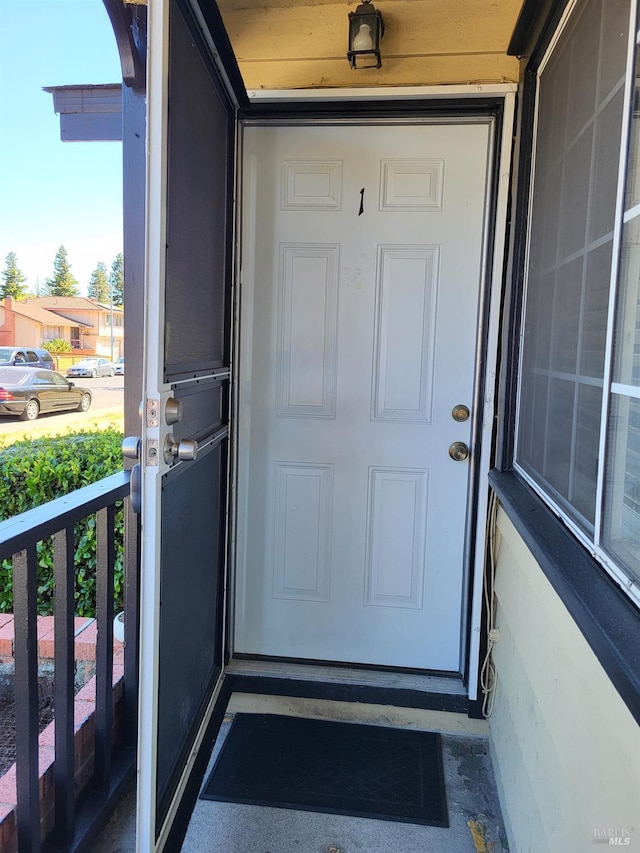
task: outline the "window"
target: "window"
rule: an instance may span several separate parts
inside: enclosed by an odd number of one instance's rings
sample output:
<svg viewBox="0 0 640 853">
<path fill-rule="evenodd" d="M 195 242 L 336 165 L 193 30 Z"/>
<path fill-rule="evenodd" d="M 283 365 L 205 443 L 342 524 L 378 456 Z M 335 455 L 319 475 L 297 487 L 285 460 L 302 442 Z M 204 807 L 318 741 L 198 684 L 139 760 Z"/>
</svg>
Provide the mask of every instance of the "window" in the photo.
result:
<svg viewBox="0 0 640 853">
<path fill-rule="evenodd" d="M 610 436 L 607 451 L 604 487 L 604 505 L 603 544 L 607 551 L 619 559 L 628 570 L 640 579 L 640 126 L 640 89 L 636 67 L 632 122 L 629 147 L 621 241 L 621 258 L 613 332 L 613 365 L 609 419 Z"/>
<path fill-rule="evenodd" d="M 38 372 L 33 380 L 33 385 L 53 385 L 53 378 L 51 374 L 42 372 Z"/>
<path fill-rule="evenodd" d="M 640 600 L 640 130 L 635 119 L 632 125 L 625 213 L 621 214 L 633 73 L 630 57 L 629 20 L 636 15 L 630 0 L 580 0 L 570 5 L 560 29 L 538 71 L 536 129 L 535 133 L 516 446 L 516 465 L 533 486 L 557 510 L 582 540 L 591 545 L 611 573 Z"/>
</svg>

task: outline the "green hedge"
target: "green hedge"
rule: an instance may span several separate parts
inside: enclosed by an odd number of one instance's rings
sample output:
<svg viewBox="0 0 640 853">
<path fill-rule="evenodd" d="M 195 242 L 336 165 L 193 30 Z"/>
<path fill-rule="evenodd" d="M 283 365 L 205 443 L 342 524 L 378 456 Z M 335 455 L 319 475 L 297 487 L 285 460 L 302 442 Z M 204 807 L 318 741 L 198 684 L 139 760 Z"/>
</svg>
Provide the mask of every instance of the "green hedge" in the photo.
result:
<svg viewBox="0 0 640 853">
<path fill-rule="evenodd" d="M 18 442 L 0 451 L 0 521 L 14 516 L 122 470 L 121 442 L 123 434 L 113 428 L 101 431 L 85 432 L 76 435 L 49 437 Z M 75 526 L 76 614 L 82 616 L 95 616 L 96 539 L 95 516 L 91 516 Z M 43 615 L 52 614 L 54 589 L 53 568 L 53 544 L 50 538 L 38 543 L 38 612 Z M 121 506 L 116 513 L 116 560 L 115 583 L 116 606 L 121 605 L 123 577 L 123 512 Z M 13 590 L 11 560 L 5 560 L 0 565 L 0 612 L 13 612 Z"/>
</svg>

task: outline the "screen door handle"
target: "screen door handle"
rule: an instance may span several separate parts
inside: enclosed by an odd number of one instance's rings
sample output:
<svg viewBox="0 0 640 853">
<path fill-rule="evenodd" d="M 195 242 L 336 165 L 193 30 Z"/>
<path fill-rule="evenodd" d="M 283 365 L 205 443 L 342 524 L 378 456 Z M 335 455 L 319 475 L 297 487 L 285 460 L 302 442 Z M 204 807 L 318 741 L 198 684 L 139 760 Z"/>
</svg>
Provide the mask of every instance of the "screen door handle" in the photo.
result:
<svg viewBox="0 0 640 853">
<path fill-rule="evenodd" d="M 182 461 L 194 461 L 198 453 L 198 442 L 190 439 L 184 439 L 177 443 L 172 433 L 168 434 L 165 439 L 164 448 L 164 457 L 166 464 L 173 460 L 172 459 L 176 458 Z"/>
<path fill-rule="evenodd" d="M 130 499 L 132 511 L 136 514 L 140 514 L 141 510 L 141 466 L 139 462 L 132 467 L 130 475 Z"/>
</svg>

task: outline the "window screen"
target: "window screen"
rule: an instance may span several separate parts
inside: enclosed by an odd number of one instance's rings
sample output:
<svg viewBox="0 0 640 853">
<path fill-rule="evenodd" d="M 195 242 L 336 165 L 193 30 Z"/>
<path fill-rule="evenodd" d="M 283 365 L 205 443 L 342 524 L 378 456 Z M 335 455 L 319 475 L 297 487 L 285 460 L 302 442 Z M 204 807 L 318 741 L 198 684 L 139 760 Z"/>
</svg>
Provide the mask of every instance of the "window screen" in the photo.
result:
<svg viewBox="0 0 640 853">
<path fill-rule="evenodd" d="M 625 77 L 628 37 L 629 0 L 588 0 L 577 4 L 539 76 L 538 105 L 523 338 L 517 450 L 517 463 L 583 531 L 592 536 L 596 525 L 600 435 L 604 397 L 609 299 L 612 270 L 618 264 L 614 256 L 617 187 L 625 100 Z"/>
<path fill-rule="evenodd" d="M 635 83 L 621 243 L 621 258 L 613 336 L 614 350 L 609 417 L 609 434 L 604 491 L 604 510 L 603 543 L 608 552 L 640 579 L 640 168 L 640 90 L 639 81 L 640 63 L 636 65 Z"/>
</svg>

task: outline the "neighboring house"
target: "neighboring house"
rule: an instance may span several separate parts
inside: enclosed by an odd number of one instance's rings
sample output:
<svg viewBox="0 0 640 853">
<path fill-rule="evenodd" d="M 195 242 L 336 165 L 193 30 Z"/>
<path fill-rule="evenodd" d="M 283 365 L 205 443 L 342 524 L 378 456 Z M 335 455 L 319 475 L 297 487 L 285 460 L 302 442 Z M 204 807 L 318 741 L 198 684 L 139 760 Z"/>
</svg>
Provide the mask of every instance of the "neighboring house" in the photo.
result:
<svg viewBox="0 0 640 853">
<path fill-rule="evenodd" d="M 628 0 L 379 1 L 387 24 L 380 69 L 350 70 L 346 57 L 347 7 L 336 2 L 153 0 L 147 35 L 142 5 L 107 0 L 122 57 L 125 182 L 125 295 L 131 348 L 127 352 L 128 431 L 143 432 L 136 479 L 142 514 L 138 785 L 138 850 L 175 849 L 231 691 L 415 707 L 480 717 L 484 711 L 480 667 L 492 651 L 496 684 L 488 730 L 510 846 L 515 851 L 583 851 L 611 837 L 623 847 L 637 830 L 640 782 L 640 604 L 638 238 L 640 215 L 636 1 Z M 145 83 L 143 37 L 150 46 Z"/>
<path fill-rule="evenodd" d="M 85 350 L 103 356 L 116 358 L 123 355 L 124 343 L 124 312 L 122 308 L 100 303 L 95 300 L 83 297 L 66 297 L 48 296 L 46 297 L 32 297 L 14 305 L 14 311 L 17 305 L 21 306 L 20 310 L 38 309 L 43 310 L 49 315 L 55 315 L 60 325 L 70 329 L 70 334 L 59 335 L 69 341 L 72 348 Z"/>
<path fill-rule="evenodd" d="M 36 304 L 6 298 L 0 304 L 0 344 L 5 345 L 33 346 L 40 347 L 48 341 L 60 338 L 69 344 L 69 349 L 82 349 L 83 331 L 91 332 L 91 324 L 78 320 L 69 319 Z"/>
</svg>

